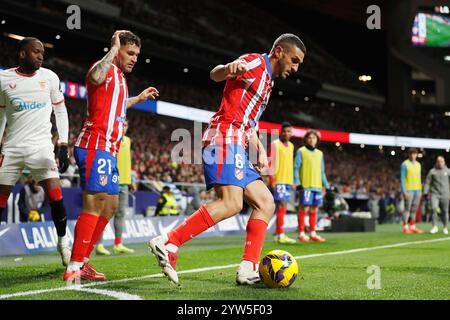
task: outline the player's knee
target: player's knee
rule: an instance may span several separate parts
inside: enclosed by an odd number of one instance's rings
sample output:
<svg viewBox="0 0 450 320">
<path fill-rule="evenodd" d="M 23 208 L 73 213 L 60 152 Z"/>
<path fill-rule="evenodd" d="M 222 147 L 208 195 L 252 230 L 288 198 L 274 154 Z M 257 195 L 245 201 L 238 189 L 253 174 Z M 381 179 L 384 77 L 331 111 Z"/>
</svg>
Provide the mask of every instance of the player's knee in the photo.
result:
<svg viewBox="0 0 450 320">
<path fill-rule="evenodd" d="M 267 193 L 260 198 L 257 203 L 257 207 L 260 211 L 264 212 L 266 216 L 272 216 L 274 213 L 275 209 L 275 205 L 273 197 L 270 193 Z"/>
<path fill-rule="evenodd" d="M 243 208 L 243 202 L 242 200 L 234 199 L 228 199 L 224 202 L 225 206 L 227 215 L 233 215 L 241 212 Z"/>
<path fill-rule="evenodd" d="M 61 188 L 57 187 L 56 188 L 50 189 L 48 192 L 48 194 L 49 202 L 52 203 L 60 201 L 63 199 L 62 192 Z"/>
</svg>

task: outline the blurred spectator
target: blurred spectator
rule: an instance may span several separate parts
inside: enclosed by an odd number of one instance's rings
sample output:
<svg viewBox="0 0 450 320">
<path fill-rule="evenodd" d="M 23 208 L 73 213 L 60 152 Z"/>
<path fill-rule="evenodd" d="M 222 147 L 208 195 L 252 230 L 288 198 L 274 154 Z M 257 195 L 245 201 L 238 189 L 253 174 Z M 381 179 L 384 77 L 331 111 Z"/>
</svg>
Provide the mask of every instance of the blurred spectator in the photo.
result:
<svg viewBox="0 0 450 320">
<path fill-rule="evenodd" d="M 25 222 L 29 221 L 31 222 L 40 221 L 41 219 L 40 215 L 44 214 L 49 207 L 45 194 L 44 189 L 39 185 L 36 182 L 31 175 L 28 175 L 26 182 L 20 192 L 18 204 L 19 208 L 20 216 L 20 221 Z"/>
<path fill-rule="evenodd" d="M 164 186 L 156 208 L 155 215 L 155 216 L 159 216 L 178 215 L 180 214 L 179 208 L 176 201 L 175 197 L 169 186 Z"/>
</svg>

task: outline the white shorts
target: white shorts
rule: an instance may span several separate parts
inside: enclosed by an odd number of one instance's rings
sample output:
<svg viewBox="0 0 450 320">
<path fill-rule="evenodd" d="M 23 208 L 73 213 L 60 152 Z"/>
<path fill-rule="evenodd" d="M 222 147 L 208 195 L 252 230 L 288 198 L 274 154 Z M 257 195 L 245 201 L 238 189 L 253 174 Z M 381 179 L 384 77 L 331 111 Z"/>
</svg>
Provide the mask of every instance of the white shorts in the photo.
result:
<svg viewBox="0 0 450 320">
<path fill-rule="evenodd" d="M 0 162 L 0 185 L 5 185 L 14 186 L 20 177 L 24 168 L 28 168 L 35 181 L 38 182 L 52 178 L 59 178 L 58 170 L 53 150 L 54 150 L 53 146 L 49 147 L 46 147 L 39 149 L 34 152 L 27 155 L 16 155 L 18 156 L 7 154 L 2 156 L 3 158 Z"/>
</svg>

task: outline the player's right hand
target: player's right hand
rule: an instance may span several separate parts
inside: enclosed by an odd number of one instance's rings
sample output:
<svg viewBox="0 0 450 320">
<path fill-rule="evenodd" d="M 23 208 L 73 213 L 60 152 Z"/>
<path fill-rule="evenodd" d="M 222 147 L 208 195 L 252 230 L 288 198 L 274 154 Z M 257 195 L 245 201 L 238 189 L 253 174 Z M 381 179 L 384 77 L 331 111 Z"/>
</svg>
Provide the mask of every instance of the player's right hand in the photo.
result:
<svg viewBox="0 0 450 320">
<path fill-rule="evenodd" d="M 235 77 L 244 74 L 246 71 L 247 73 L 247 64 L 245 61 L 241 60 L 236 60 L 234 61 L 229 63 L 225 66 L 226 72 L 229 77 Z"/>
<path fill-rule="evenodd" d="M 125 32 L 127 31 L 125 30 L 117 30 L 119 31 L 115 31 L 112 37 L 111 44 L 112 49 L 113 47 L 117 47 L 115 48 L 120 49 L 121 44 L 120 43 L 120 35 Z"/>
</svg>

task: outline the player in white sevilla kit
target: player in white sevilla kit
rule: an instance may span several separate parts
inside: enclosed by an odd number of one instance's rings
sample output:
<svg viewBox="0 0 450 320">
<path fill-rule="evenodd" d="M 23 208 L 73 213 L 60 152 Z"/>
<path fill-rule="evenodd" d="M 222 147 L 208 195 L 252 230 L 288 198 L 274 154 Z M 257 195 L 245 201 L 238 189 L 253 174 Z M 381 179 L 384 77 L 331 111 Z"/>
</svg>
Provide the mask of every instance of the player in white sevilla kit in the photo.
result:
<svg viewBox="0 0 450 320">
<path fill-rule="evenodd" d="M 59 172 L 66 172 L 68 165 L 67 143 L 68 139 L 68 118 L 63 95 L 60 89 L 59 77 L 52 71 L 41 67 L 44 54 L 44 46 L 37 38 L 25 38 L 18 44 L 18 67 L 0 72 L 0 142 L 6 130 L 6 138 L 0 154 L 0 208 L 4 209 L 13 187 L 16 183 L 25 167 L 29 169 L 33 177 L 44 189 L 51 206 L 51 213 L 58 235 L 58 243 L 57 248 L 62 258 L 63 265 L 67 265 L 71 254 L 66 234 L 66 226 L 67 218 L 61 190 L 51 131 L 52 126 L 50 118 L 54 111 L 59 138 L 58 145 Z"/>
</svg>

